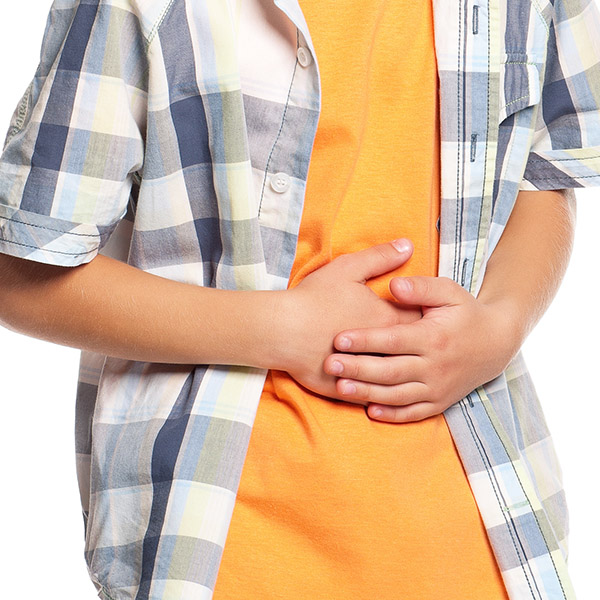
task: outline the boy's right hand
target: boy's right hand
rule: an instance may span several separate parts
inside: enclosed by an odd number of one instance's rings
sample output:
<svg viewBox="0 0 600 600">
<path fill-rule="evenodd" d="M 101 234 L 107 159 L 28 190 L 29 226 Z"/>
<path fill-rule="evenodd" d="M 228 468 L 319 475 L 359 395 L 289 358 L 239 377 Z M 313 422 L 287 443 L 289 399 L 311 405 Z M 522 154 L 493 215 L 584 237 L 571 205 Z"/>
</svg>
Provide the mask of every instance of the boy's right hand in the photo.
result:
<svg viewBox="0 0 600 600">
<path fill-rule="evenodd" d="M 340 331 L 356 328 L 383 327 L 414 321 L 421 316 L 417 306 L 408 310 L 396 302 L 381 299 L 365 284 L 369 279 L 392 271 L 406 262 L 413 252 L 409 241 L 399 252 L 390 243 L 340 257 L 309 275 L 297 287 L 290 290 L 246 291 L 214 289 L 168 279 L 100 254 L 88 263 L 73 267 L 50 265 L 0 254 L 0 324 L 27 335 L 117 358 L 145 362 L 203 365 L 207 364 L 236 365 L 287 371 L 301 384 L 319 394 L 340 399 L 336 392 L 335 377 L 324 374 L 323 361 L 334 351 L 333 340 Z"/>
<path fill-rule="evenodd" d="M 341 256 L 305 277 L 299 285 L 283 293 L 281 327 L 278 333 L 274 359 L 278 369 L 288 372 L 298 383 L 316 393 L 331 398 L 344 400 L 335 389 L 336 378 L 323 373 L 323 362 L 332 352 L 333 339 L 341 331 L 348 328 L 384 327 L 416 321 L 422 316 L 420 310 L 381 298 L 366 285 L 368 280 L 395 270 L 406 262 L 412 255 L 413 247 L 409 240 L 401 239 L 393 242 L 374 246 L 358 252 Z"/>
</svg>

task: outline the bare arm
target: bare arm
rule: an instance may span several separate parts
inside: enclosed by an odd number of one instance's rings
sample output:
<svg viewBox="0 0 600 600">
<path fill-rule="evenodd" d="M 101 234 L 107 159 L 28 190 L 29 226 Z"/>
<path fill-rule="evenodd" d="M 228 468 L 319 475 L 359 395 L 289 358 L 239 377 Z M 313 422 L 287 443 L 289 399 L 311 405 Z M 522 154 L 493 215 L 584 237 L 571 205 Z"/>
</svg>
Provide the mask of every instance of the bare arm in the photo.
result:
<svg viewBox="0 0 600 600">
<path fill-rule="evenodd" d="M 423 318 L 412 324 L 341 332 L 335 339 L 336 350 L 358 354 L 336 353 L 327 358 L 324 369 L 328 374 L 340 377 L 337 383 L 338 392 L 346 401 L 371 404 L 368 415 L 379 420 L 399 422 L 419 420 L 440 413 L 479 386 L 499 375 L 514 356 L 555 295 L 566 270 L 572 247 L 575 222 L 575 200 L 572 191 L 520 192 L 505 230 L 490 259 L 479 296 L 475 298 L 450 279 L 431 277 L 394 278 L 389 287 L 400 303 L 423 306 Z"/>
<path fill-rule="evenodd" d="M 224 291 L 177 282 L 145 272 L 100 254 L 89 263 L 75 267 L 61 267 L 0 255 L 0 324 L 22 333 L 57 343 L 89 350 L 112 356 L 141 361 L 192 364 L 228 364 L 287 370 L 305 386 L 322 394 L 336 397 L 335 380 L 322 371 L 323 360 L 331 352 L 333 336 L 341 329 L 362 323 L 368 326 L 391 324 L 408 318 L 407 313 L 380 299 L 364 284 L 365 280 L 399 266 L 410 257 L 413 248 L 407 243 L 401 252 L 389 243 L 337 259 L 311 275 L 299 287 L 289 291 Z"/>
<path fill-rule="evenodd" d="M 481 291 L 478 297 L 482 302 L 502 308 L 511 320 L 511 328 L 518 334 L 514 344 L 517 351 L 546 310 L 555 296 L 566 271 L 572 251 L 576 219 L 576 201 L 573 189 L 553 191 L 521 191 L 506 228 L 495 250 L 490 258 Z"/>
<path fill-rule="evenodd" d="M 263 311 L 254 311 L 253 328 L 245 328 L 246 340 L 234 340 L 241 332 L 230 324 L 248 319 L 243 308 L 252 311 L 252 303 L 258 303 L 268 311 L 276 312 L 278 296 L 272 293 L 250 294 L 240 303 L 236 292 L 213 291 L 173 281 L 147 273 L 106 256 L 99 255 L 89 263 L 76 267 L 64 267 L 42 264 L 6 256 L 0 256 L 2 313 L 0 319 L 4 325 L 21 333 L 56 343 L 94 351 L 111 356 L 143 361 L 183 363 L 200 363 L 211 358 L 224 363 L 236 363 L 259 366 L 260 360 L 252 354 L 261 344 L 256 343 L 262 331 L 268 333 L 266 322 L 262 324 Z M 219 321 L 220 314 L 229 314 L 231 319 Z M 244 362 L 236 353 L 245 353 Z M 221 335 L 215 335 L 214 328 L 218 328 Z"/>
</svg>

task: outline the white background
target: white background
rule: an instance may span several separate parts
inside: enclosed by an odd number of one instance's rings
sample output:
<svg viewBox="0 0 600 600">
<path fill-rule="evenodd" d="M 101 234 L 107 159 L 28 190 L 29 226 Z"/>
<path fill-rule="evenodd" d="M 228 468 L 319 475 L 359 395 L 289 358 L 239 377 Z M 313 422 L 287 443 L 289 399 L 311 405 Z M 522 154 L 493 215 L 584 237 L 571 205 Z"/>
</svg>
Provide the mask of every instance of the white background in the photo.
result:
<svg viewBox="0 0 600 600">
<path fill-rule="evenodd" d="M 3 557 L 2 595 L 7 598 L 83 600 L 96 598 L 82 559 L 83 531 L 74 466 L 73 443 L 74 398 L 77 378 L 78 351 L 34 340 L 0 328 L 0 398 L 3 414 L 0 424 L 0 451 L 2 470 L 2 491 L 0 503 Z M 597 229 L 600 218 L 600 188 L 578 191 L 578 222 L 575 248 L 567 275 L 555 301 L 525 345 L 525 354 L 561 458 L 571 517 L 570 568 L 579 600 L 599 598 L 597 578 L 600 532 L 598 497 L 600 418 L 600 392 L 596 376 L 600 368 L 599 339 L 600 334 Z M 24 2 L 3 2 L 0 12 L 0 75 L 2 83 L 0 98 L 0 133 L 2 140 L 12 113 L 35 70 L 50 0 L 28 0 Z"/>
</svg>

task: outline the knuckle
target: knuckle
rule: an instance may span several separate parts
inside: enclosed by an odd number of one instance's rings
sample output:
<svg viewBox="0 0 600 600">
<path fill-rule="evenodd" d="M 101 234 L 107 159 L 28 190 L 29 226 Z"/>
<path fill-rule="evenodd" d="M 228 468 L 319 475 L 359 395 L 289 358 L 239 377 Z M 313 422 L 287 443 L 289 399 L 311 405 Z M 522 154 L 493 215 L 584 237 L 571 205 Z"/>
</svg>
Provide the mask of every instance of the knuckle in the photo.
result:
<svg viewBox="0 0 600 600">
<path fill-rule="evenodd" d="M 334 259 L 331 263 L 332 264 L 336 265 L 337 267 L 344 268 L 348 266 L 349 266 L 352 261 L 352 255 L 348 254 L 342 254 Z"/>
<path fill-rule="evenodd" d="M 445 332 L 440 330 L 435 330 L 431 335 L 431 342 L 432 346 L 435 351 L 440 353 L 445 352 L 448 348 L 450 343 L 450 339 L 449 335 Z"/>
<path fill-rule="evenodd" d="M 396 389 L 393 395 L 393 400 L 395 405 L 400 406 L 402 406 L 406 404 L 406 394 L 400 390 Z"/>
<path fill-rule="evenodd" d="M 405 421 L 413 421 L 418 420 L 417 417 L 417 412 L 415 408 L 411 406 L 406 406 L 402 412 L 402 420 Z"/>
<path fill-rule="evenodd" d="M 456 281 L 446 276 L 442 276 L 444 277 L 439 277 L 440 282 L 445 289 L 445 293 L 450 294 L 455 293 L 459 293 L 463 289 Z"/>
<path fill-rule="evenodd" d="M 364 385 L 356 386 L 356 391 L 353 397 L 358 400 L 365 402 L 371 402 L 372 400 L 371 386 L 367 384 L 368 385 Z"/>
<path fill-rule="evenodd" d="M 398 380 L 399 374 L 393 358 L 389 357 L 384 357 L 381 362 L 381 370 L 380 375 L 382 382 L 387 383 L 394 383 Z"/>
<path fill-rule="evenodd" d="M 383 416 L 381 416 L 379 420 L 389 423 L 401 423 L 403 420 L 401 411 L 395 408 L 389 408 L 385 412 Z"/>
<path fill-rule="evenodd" d="M 407 420 L 414 421 L 420 421 L 430 416 L 427 411 L 426 411 L 420 406 L 408 406 L 405 414 Z"/>
<path fill-rule="evenodd" d="M 441 276 L 443 277 L 439 277 L 439 279 L 442 285 L 446 286 L 448 288 L 457 289 L 457 287 L 460 287 L 458 283 L 451 278 L 450 278 L 446 276 Z"/>
<path fill-rule="evenodd" d="M 421 276 L 414 276 L 409 279 L 411 279 L 411 283 L 413 287 L 413 291 L 417 292 L 419 296 L 424 295 L 429 295 L 431 288 L 431 284 L 429 278 Z"/>
<path fill-rule="evenodd" d="M 400 341 L 400 336 L 398 330 L 392 326 L 387 332 L 386 346 L 387 350 L 393 353 L 395 349 L 399 347 Z"/>
<path fill-rule="evenodd" d="M 385 260 L 389 257 L 387 252 L 388 248 L 387 245 L 377 245 L 372 248 L 373 251 L 377 254 L 379 258 Z"/>
<path fill-rule="evenodd" d="M 360 364 L 357 362 L 352 361 L 352 362 L 346 364 L 344 370 L 345 376 L 351 379 L 360 379 L 362 371 Z"/>
<path fill-rule="evenodd" d="M 429 392 L 427 399 L 431 404 L 435 404 L 435 405 L 439 404 L 444 396 L 439 389 L 434 389 Z"/>
<path fill-rule="evenodd" d="M 353 352 L 358 351 L 366 347 L 368 341 L 365 333 L 359 330 L 359 331 L 352 331 L 351 341 L 352 345 L 349 352 Z"/>
<path fill-rule="evenodd" d="M 429 396 L 431 396 L 437 392 L 435 392 L 436 386 L 448 385 L 448 383 L 451 379 L 452 375 L 447 369 L 445 365 L 437 363 L 433 363 L 429 368 L 429 377 L 428 381 L 429 385 Z"/>
</svg>

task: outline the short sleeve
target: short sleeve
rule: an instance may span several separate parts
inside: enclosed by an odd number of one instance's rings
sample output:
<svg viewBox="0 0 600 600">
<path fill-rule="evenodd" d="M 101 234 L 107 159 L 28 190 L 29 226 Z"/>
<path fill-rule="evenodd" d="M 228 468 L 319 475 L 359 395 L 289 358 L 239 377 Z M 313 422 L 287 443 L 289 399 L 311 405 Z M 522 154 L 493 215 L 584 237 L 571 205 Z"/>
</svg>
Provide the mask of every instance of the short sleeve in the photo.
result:
<svg viewBox="0 0 600 600">
<path fill-rule="evenodd" d="M 540 103 L 531 151 L 529 155 L 520 189 L 531 190 L 545 190 L 600 185 L 600 19 L 595 0 L 555 0 L 553 14 L 549 29 L 547 56 Z"/>
<path fill-rule="evenodd" d="M 33 79 L 13 115 L 0 160 L 0 252 L 50 264 L 73 266 L 90 261 L 104 245 L 120 220 L 126 213 L 134 175 L 143 166 L 145 121 L 147 112 L 147 65 L 145 41 L 136 15 L 126 1 L 113 2 L 102 0 L 55 0 L 50 11 L 43 40 L 39 66 Z"/>
</svg>

